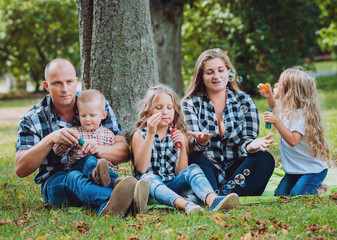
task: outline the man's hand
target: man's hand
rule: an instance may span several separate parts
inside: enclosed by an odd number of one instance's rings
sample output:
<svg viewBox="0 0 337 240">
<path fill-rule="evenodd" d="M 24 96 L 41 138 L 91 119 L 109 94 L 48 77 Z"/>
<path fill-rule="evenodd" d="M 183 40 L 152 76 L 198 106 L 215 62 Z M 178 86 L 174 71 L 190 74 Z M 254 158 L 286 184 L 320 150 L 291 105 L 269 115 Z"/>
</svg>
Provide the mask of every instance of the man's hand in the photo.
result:
<svg viewBox="0 0 337 240">
<path fill-rule="evenodd" d="M 53 142 L 55 144 L 76 145 L 78 142 L 79 136 L 77 132 L 72 129 L 68 128 L 62 128 L 62 129 L 55 131 L 51 133 Z"/>
<path fill-rule="evenodd" d="M 98 144 L 96 139 L 86 139 L 84 145 L 82 147 L 82 152 L 86 154 L 84 155 L 94 155 L 99 152 L 99 147 L 100 145 Z"/>
</svg>

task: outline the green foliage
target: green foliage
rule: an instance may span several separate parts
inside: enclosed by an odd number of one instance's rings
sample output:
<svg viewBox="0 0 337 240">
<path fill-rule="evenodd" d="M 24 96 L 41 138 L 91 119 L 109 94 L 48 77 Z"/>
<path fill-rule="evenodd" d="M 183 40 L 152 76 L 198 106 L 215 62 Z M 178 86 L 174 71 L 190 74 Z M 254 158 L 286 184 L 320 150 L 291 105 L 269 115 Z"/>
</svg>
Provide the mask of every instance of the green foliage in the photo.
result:
<svg viewBox="0 0 337 240">
<path fill-rule="evenodd" d="M 32 80 L 35 84 L 37 90 L 39 84 L 44 78 L 44 69 L 47 63 L 52 59 L 56 57 L 60 57 L 67 58 L 73 62 L 75 66 L 79 66 L 80 60 L 78 29 L 78 23 L 76 1 L 72 0 L 64 0 L 60 1 L 50 0 L 36 0 L 32 1 L 16 0 L 0 0 L 0 7 L 0 72 L 12 72 L 16 79 L 24 86 L 27 80 Z"/>
<path fill-rule="evenodd" d="M 335 53 L 334 54 L 336 58 L 337 56 L 337 0 L 315 0 L 316 3 L 321 11 L 320 18 L 320 23 L 321 23 L 323 27 L 319 30 L 317 32 L 318 36 L 319 34 L 318 43 L 319 45 L 323 51 L 327 51 Z"/>
<path fill-rule="evenodd" d="M 193 8 L 185 6 L 183 33 L 183 72 L 185 83 L 188 83 L 193 71 L 191 68 L 202 51 L 210 48 L 214 48 L 218 47 L 228 52 L 229 57 L 239 73 L 244 79 L 242 86 L 246 91 L 252 93 L 256 92 L 254 87 L 260 82 L 266 82 L 273 83 L 277 80 L 284 67 L 290 67 L 294 65 L 304 65 L 304 59 L 312 57 L 309 50 L 311 46 L 315 45 L 315 31 L 318 27 L 318 10 L 312 1 L 292 0 L 245 1 L 243 0 L 221 2 L 214 0 L 206 0 L 204 1 L 196 1 Z"/>
</svg>

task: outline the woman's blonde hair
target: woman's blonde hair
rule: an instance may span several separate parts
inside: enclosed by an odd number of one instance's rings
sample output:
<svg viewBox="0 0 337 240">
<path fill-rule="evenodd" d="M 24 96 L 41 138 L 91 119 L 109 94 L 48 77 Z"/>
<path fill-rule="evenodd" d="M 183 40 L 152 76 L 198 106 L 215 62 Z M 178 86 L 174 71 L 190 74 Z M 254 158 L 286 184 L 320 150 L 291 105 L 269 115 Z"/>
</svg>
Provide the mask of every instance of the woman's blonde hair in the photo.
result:
<svg viewBox="0 0 337 240">
<path fill-rule="evenodd" d="M 301 67 L 293 67 L 282 72 L 277 87 L 279 96 L 276 102 L 276 112 L 282 113 L 289 119 L 294 119 L 294 114 L 297 109 L 302 109 L 305 119 L 305 132 L 304 139 L 308 142 L 308 147 L 311 151 L 313 157 L 320 157 L 330 165 L 331 165 L 331 160 L 330 151 L 326 140 L 321 118 L 317 94 L 315 79 Z"/>
<path fill-rule="evenodd" d="M 206 87 L 203 81 L 203 76 L 205 63 L 210 60 L 212 59 L 219 58 L 223 60 L 225 65 L 228 70 L 231 69 L 236 70 L 235 69 L 226 53 L 222 50 L 218 48 L 214 49 L 210 49 L 203 52 L 198 58 L 195 67 L 192 81 L 190 83 L 183 98 L 184 99 L 191 97 L 197 96 L 201 96 L 205 94 L 206 94 Z M 235 78 L 235 80 L 231 82 L 228 82 L 228 87 L 233 91 L 240 91 L 236 81 L 237 79 L 237 74 L 235 70 Z"/>
<path fill-rule="evenodd" d="M 174 91 L 166 85 L 161 84 L 154 87 L 149 88 L 145 96 L 141 102 L 139 113 L 139 117 L 136 123 L 136 128 L 134 132 L 147 126 L 147 120 L 152 116 L 152 112 L 155 106 L 155 102 L 158 97 L 163 94 L 168 94 L 171 98 L 173 103 L 173 107 L 175 111 L 173 123 L 175 128 L 179 129 L 187 138 L 188 136 L 187 131 L 188 127 L 184 119 L 180 103 L 180 99 Z"/>
</svg>

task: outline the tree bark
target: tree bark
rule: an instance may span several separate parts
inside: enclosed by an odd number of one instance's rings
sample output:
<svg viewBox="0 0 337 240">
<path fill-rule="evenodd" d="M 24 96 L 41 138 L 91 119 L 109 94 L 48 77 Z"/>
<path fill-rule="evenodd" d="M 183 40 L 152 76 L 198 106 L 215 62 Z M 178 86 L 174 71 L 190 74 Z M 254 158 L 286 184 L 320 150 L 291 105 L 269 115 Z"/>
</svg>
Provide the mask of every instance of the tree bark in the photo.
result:
<svg viewBox="0 0 337 240">
<path fill-rule="evenodd" d="M 98 89 L 102 92 L 110 103 L 123 129 L 124 133 L 128 139 L 135 126 L 135 122 L 138 117 L 136 104 L 144 97 L 145 93 L 149 87 L 158 84 L 158 78 L 157 67 L 155 59 L 155 48 L 151 26 L 149 4 L 148 0 L 93 0 L 92 16 L 91 41 L 90 54 L 87 53 L 89 41 L 84 41 L 84 37 L 88 29 L 80 23 L 81 49 L 83 61 L 90 61 L 90 66 L 85 66 L 83 72 L 89 71 L 88 76 L 83 76 L 85 82 L 90 81 L 90 88 Z M 79 0 L 78 8 L 84 7 L 83 3 L 89 0 Z M 83 9 L 79 9 L 79 19 L 84 18 Z"/>
<path fill-rule="evenodd" d="M 164 84 L 168 85 L 176 91 L 182 97 L 184 93 L 184 88 L 181 71 L 181 28 L 183 21 L 183 3 L 164 0 L 150 0 L 150 4 L 151 18 L 153 29 L 156 48 L 157 64 L 158 67 L 159 81 Z"/>
</svg>

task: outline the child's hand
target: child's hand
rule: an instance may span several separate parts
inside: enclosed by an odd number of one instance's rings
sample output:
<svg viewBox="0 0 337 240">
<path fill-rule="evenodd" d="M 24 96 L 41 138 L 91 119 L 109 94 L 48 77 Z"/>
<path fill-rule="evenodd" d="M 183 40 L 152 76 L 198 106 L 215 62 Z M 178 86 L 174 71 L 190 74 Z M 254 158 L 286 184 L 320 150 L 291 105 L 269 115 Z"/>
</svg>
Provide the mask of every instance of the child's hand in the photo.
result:
<svg viewBox="0 0 337 240">
<path fill-rule="evenodd" d="M 272 112 L 267 111 L 265 112 L 264 113 L 264 122 L 271 123 L 271 124 L 275 124 L 279 119 L 276 114 L 275 114 Z"/>
<path fill-rule="evenodd" d="M 94 154 L 98 153 L 99 144 L 98 144 L 96 139 L 85 139 L 85 142 L 83 146 L 82 147 L 82 152 L 87 155 L 96 155 Z"/>
<path fill-rule="evenodd" d="M 157 113 L 153 115 L 147 120 L 147 122 L 148 134 L 153 135 L 157 132 L 157 126 L 161 120 L 162 113 L 161 115 L 161 113 Z"/>
<path fill-rule="evenodd" d="M 199 145 L 204 146 L 206 146 L 207 145 L 209 140 L 211 139 L 213 135 L 211 134 L 204 133 L 202 132 L 198 132 L 188 131 L 188 134 L 192 135 L 197 141 Z"/>
<path fill-rule="evenodd" d="M 267 98 L 272 96 L 272 92 L 271 87 L 269 83 L 264 84 L 260 83 L 257 87 L 259 89 L 259 93 L 264 97 Z"/>
<path fill-rule="evenodd" d="M 176 129 L 170 136 L 172 139 L 175 145 L 177 144 L 175 143 L 180 143 L 182 148 L 183 147 L 185 146 L 185 137 L 181 132 L 180 130 Z"/>
</svg>

